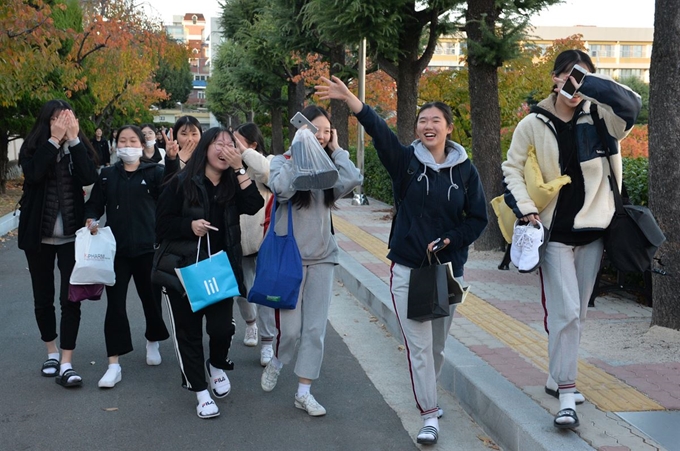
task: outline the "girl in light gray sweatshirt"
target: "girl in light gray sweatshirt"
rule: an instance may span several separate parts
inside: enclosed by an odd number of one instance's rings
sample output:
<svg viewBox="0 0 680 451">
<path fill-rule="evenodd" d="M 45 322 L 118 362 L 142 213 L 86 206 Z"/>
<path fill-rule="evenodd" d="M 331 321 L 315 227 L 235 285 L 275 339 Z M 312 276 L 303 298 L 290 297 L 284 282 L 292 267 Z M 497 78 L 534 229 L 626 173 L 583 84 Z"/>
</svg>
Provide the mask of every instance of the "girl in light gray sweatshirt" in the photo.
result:
<svg viewBox="0 0 680 451">
<path fill-rule="evenodd" d="M 331 212 L 337 200 L 361 184 L 363 177 L 349 158 L 349 153 L 338 146 L 336 130 L 332 129 L 329 115 L 324 109 L 316 106 L 308 106 L 302 112 L 317 128 L 316 138 L 332 160 L 339 173 L 338 180 L 332 188 L 324 190 L 297 191 L 292 188 L 294 172 L 293 161 L 283 156 L 276 156 L 271 162 L 270 168 L 269 185 L 279 203 L 292 202 L 294 235 L 302 258 L 303 278 L 297 305 L 294 310 L 275 310 L 278 333 L 274 348 L 274 356 L 264 370 L 261 381 L 262 389 L 268 392 L 274 388 L 283 365 L 292 362 L 299 341 L 299 348 L 294 371 L 300 380 L 295 398 L 295 407 L 306 411 L 310 416 L 322 416 L 327 412 L 310 393 L 311 382 L 319 377 L 324 351 L 324 341 L 332 290 L 334 266 L 338 263 L 338 246 L 332 229 Z M 279 236 L 287 233 L 288 210 L 280 205 L 276 213 L 275 231 Z"/>
</svg>

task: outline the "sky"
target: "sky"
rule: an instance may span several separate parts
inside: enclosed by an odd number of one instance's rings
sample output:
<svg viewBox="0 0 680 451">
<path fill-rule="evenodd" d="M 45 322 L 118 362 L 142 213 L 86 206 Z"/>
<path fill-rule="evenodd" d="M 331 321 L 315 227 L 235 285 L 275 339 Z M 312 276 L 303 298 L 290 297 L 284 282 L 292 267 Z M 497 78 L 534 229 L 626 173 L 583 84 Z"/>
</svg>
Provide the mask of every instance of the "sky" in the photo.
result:
<svg viewBox="0 0 680 451">
<path fill-rule="evenodd" d="M 621 0 L 567 0 L 562 3 L 551 7 L 531 20 L 533 25 L 544 26 L 558 26 L 591 25 L 606 27 L 649 28 L 653 27 L 654 9 L 654 0 L 637 0 L 633 2 Z M 172 15 L 182 15 L 186 13 L 203 13 L 210 27 L 209 17 L 219 17 L 221 9 L 219 5 L 219 0 L 193 0 L 189 2 L 182 0 L 143 0 L 139 3 L 145 4 L 167 24 L 172 23 Z"/>
</svg>

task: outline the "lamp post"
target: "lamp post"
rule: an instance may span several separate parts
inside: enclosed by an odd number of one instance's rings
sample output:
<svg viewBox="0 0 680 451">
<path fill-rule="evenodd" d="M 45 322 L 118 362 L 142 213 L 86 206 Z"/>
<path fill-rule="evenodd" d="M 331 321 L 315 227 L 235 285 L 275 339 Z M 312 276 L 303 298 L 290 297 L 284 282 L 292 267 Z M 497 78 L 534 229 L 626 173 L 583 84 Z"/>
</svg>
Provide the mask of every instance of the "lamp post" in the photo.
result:
<svg viewBox="0 0 680 451">
<path fill-rule="evenodd" d="M 365 38 L 360 42 L 359 55 L 359 69 L 358 73 L 359 79 L 359 98 L 363 103 L 365 100 L 365 88 L 366 66 L 366 40 Z M 357 166 L 362 176 L 364 175 L 364 128 L 360 123 L 358 124 L 357 145 Z M 368 205 L 369 203 L 367 197 L 363 193 L 362 186 L 357 186 L 352 202 L 352 205 Z"/>
</svg>

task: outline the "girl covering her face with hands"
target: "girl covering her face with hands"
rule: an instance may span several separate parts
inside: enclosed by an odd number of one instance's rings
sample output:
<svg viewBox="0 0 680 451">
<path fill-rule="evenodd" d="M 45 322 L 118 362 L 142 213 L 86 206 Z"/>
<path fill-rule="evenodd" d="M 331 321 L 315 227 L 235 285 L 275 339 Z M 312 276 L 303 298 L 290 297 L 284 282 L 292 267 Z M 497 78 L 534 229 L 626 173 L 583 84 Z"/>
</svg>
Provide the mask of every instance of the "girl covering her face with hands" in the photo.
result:
<svg viewBox="0 0 680 451">
<path fill-rule="evenodd" d="M 264 202 L 256 186 L 242 168 L 241 152 L 236 148 L 239 144 L 228 130 L 216 126 L 205 132 L 196 146 L 185 168 L 169 181 L 158 201 L 156 231 L 162 248 L 164 243 L 170 241 L 176 249 L 178 254 L 185 256 L 187 263 L 195 261 L 198 238 L 210 234 L 211 249 L 207 249 L 207 240 L 201 240 L 203 258 L 222 249 L 226 252 L 239 285 L 241 296 L 247 295 L 243 284 L 241 236 L 239 218 L 242 214 L 253 215 L 263 207 Z M 233 369 L 233 364 L 227 357 L 234 332 L 233 315 L 233 298 L 226 299 L 196 312 L 192 311 L 184 293 L 166 286 L 169 303 L 172 313 L 171 317 L 183 381 L 183 386 L 196 393 L 197 399 L 196 413 L 201 418 L 211 418 L 220 414 L 211 394 L 219 398 L 227 396 L 232 387 L 225 371 Z M 202 332 L 204 316 L 206 321 L 206 332 L 209 336 L 209 358 L 204 360 Z M 206 383 L 206 370 L 210 379 Z"/>
<path fill-rule="evenodd" d="M 50 100 L 43 106 L 33 127 L 25 139 L 19 154 L 19 162 L 24 174 L 23 195 L 21 201 L 18 235 L 18 245 L 25 253 L 32 282 L 35 314 L 42 341 L 46 343 L 47 357 L 41 368 L 42 377 L 56 377 L 57 384 L 67 387 L 81 386 L 83 380 L 72 367 L 72 358 L 78 332 L 81 314 L 80 303 L 68 301 L 69 279 L 75 263 L 75 232 L 84 225 L 84 208 L 83 187 L 94 183 L 98 177 L 95 165 L 95 153 L 80 129 L 79 124 L 69 104 L 62 100 Z M 57 330 L 54 303 L 55 290 L 54 277 L 55 260 L 60 273 L 60 285 L 59 300 L 61 309 L 60 328 L 60 340 L 61 356 L 56 342 Z"/>
<path fill-rule="evenodd" d="M 399 206 L 395 217 L 387 257 L 392 260 L 390 288 L 397 317 L 406 345 L 415 400 L 424 423 L 417 436 L 417 443 L 433 444 L 438 441 L 440 412 L 437 401 L 437 383 L 442 367 L 446 340 L 456 305 L 450 306 L 449 316 L 422 322 L 407 318 L 410 277 L 411 269 L 427 265 L 428 254 L 436 242 L 443 242 L 444 246 L 436 253 L 440 261 L 451 265 L 454 277 L 464 286 L 463 274 L 469 247 L 481 234 L 487 224 L 486 201 L 477 170 L 471 163 L 464 148 L 449 139 L 453 126 L 451 109 L 442 102 L 427 103 L 420 108 L 415 124 L 416 140 L 407 145 L 401 143 L 385 122 L 369 106 L 364 104 L 336 77 L 329 79 L 322 77 L 324 84 L 316 87 L 320 99 L 336 99 L 345 101 L 370 136 L 380 159 L 391 177 Z M 408 174 L 408 170 L 416 167 L 413 175 Z"/>
</svg>

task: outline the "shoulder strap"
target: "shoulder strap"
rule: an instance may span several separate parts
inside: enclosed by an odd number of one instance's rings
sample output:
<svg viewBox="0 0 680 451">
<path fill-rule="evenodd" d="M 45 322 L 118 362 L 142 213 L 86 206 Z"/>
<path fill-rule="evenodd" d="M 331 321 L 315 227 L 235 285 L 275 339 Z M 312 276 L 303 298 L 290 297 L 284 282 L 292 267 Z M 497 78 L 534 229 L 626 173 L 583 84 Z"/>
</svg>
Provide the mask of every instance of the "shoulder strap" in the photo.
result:
<svg viewBox="0 0 680 451">
<path fill-rule="evenodd" d="M 608 162 L 610 170 L 610 184 L 614 197 L 615 207 L 617 214 L 623 214 L 623 201 L 618 186 L 610 159 L 611 152 L 608 143 L 606 126 L 603 120 L 599 115 L 597 105 L 591 102 L 590 112 Z"/>
</svg>

